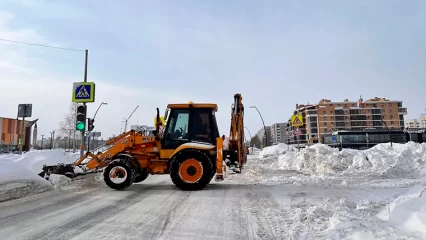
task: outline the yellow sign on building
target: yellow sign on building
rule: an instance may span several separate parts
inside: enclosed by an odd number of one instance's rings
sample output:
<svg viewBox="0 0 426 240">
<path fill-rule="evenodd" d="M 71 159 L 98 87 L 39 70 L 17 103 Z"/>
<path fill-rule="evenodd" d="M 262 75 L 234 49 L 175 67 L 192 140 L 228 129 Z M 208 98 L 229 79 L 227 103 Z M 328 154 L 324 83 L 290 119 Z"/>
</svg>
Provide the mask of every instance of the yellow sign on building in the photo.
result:
<svg viewBox="0 0 426 240">
<path fill-rule="evenodd" d="M 298 127 L 303 126 L 303 119 L 301 115 L 293 115 L 291 118 L 291 123 L 293 127 Z"/>
</svg>

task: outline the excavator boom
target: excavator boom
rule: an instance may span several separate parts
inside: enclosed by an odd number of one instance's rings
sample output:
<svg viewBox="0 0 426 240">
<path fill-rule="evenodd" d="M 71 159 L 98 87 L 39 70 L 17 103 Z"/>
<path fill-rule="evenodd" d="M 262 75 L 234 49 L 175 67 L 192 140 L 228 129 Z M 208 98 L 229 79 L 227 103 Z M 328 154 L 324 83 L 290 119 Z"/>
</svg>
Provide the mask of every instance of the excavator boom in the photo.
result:
<svg viewBox="0 0 426 240">
<path fill-rule="evenodd" d="M 244 143 L 244 106 L 242 102 L 242 95 L 238 93 L 234 95 L 234 102 L 232 106 L 231 117 L 231 122 L 229 138 L 229 148 L 227 151 L 227 156 L 230 160 L 228 166 L 237 168 L 237 172 L 241 172 L 242 167 L 246 163 L 247 155 L 246 147 Z"/>
</svg>

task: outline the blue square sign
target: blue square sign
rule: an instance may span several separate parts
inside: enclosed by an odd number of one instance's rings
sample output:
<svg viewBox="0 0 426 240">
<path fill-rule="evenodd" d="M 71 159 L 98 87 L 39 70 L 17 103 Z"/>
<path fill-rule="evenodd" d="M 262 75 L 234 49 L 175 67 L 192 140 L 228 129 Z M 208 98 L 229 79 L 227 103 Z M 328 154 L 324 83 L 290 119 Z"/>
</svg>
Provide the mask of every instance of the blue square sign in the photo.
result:
<svg viewBox="0 0 426 240">
<path fill-rule="evenodd" d="M 95 86 L 94 82 L 75 82 L 74 84 L 73 82 L 73 87 L 72 102 L 82 103 L 93 102 L 95 101 Z"/>
</svg>

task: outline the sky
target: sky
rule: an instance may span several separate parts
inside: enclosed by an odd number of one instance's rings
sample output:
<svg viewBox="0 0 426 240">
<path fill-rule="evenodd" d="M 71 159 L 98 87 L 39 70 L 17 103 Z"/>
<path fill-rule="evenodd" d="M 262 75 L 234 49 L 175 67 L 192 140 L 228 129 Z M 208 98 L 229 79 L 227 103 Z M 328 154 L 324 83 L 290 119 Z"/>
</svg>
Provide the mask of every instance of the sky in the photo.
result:
<svg viewBox="0 0 426 240">
<path fill-rule="evenodd" d="M 237 0 L 232 1 L 166 0 L 141 1 L 137 0 L 114 1 L 110 0 L 1 0 L 0 5 L 0 38 L 77 49 L 89 49 L 88 68 L 88 81 L 96 82 L 96 102 L 88 104 L 88 117 L 92 116 L 101 102 L 108 102 L 98 112 L 94 127 L 106 138 L 120 131 L 124 120 L 135 107 L 140 106 L 128 123 L 152 125 L 156 107 L 163 113 L 168 103 L 205 102 L 217 103 L 219 107 L 217 115 L 220 133 L 228 135 L 230 124 L 230 113 L 234 93 L 242 93 L 245 108 L 245 124 L 253 136 L 262 126 L 262 121 L 255 109 L 248 107 L 255 105 L 262 115 L 266 125 L 287 121 L 298 104 L 317 103 L 324 98 L 336 101 L 345 99 L 356 100 L 361 96 L 365 99 L 379 97 L 402 101 L 408 112 L 407 118 L 416 118 L 426 110 L 426 1 L 418 0 L 406 1 L 378 0 L 342 1 L 338 0 L 320 1 L 273 1 Z M 33 119 L 38 118 L 38 133 L 46 135 L 53 130 L 57 130 L 71 102 L 72 83 L 83 81 L 84 71 L 84 52 L 38 47 L 0 41 L 0 116 L 15 118 L 19 103 L 33 103 Z"/>
</svg>

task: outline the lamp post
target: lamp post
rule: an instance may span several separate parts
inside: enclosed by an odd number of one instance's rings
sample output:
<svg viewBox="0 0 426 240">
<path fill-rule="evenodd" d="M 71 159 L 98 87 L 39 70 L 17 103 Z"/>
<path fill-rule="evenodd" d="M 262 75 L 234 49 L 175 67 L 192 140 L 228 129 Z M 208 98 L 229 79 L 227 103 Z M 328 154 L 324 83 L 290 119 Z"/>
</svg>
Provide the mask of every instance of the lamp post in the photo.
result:
<svg viewBox="0 0 426 240">
<path fill-rule="evenodd" d="M 263 117 L 262 116 L 260 112 L 256 106 L 254 105 L 249 107 L 251 108 L 255 108 L 257 111 L 262 121 L 264 129 L 265 141 L 265 145 L 264 145 L 265 147 L 268 146 L 268 141 L 266 127 L 264 123 Z"/>
<path fill-rule="evenodd" d="M 109 103 L 103 102 L 98 106 L 98 107 L 94 115 L 93 119 L 95 119 L 95 118 L 97 114 L 97 113 L 102 105 L 106 105 Z"/>
<path fill-rule="evenodd" d="M 381 113 L 380 117 L 381 115 L 381 120 L 385 127 L 386 127 L 390 140 L 390 143 L 392 147 L 392 142 L 390 130 L 389 129 L 383 118 L 383 116 Z"/>
<path fill-rule="evenodd" d="M 253 141 L 252 143 L 253 139 L 249 129 L 246 127 L 245 126 L 245 130 L 246 128 L 249 133 L 250 137 L 250 144 L 252 148 L 252 153 L 253 151 Z"/>
</svg>

